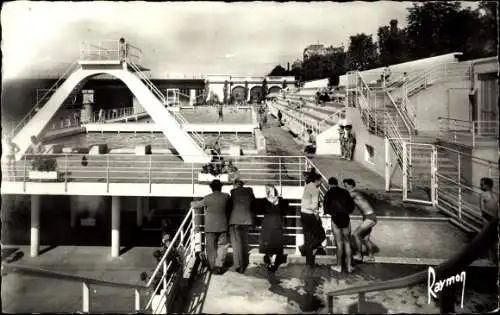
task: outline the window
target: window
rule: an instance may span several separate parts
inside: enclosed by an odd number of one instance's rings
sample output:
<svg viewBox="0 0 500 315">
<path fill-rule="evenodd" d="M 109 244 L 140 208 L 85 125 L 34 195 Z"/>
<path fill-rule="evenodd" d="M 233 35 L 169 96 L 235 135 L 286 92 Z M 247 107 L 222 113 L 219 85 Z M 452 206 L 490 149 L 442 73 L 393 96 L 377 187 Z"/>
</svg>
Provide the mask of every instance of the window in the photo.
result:
<svg viewBox="0 0 500 315">
<path fill-rule="evenodd" d="M 369 145 L 365 145 L 365 161 L 372 163 L 375 163 L 374 159 L 375 155 L 375 151 L 373 146 Z"/>
</svg>

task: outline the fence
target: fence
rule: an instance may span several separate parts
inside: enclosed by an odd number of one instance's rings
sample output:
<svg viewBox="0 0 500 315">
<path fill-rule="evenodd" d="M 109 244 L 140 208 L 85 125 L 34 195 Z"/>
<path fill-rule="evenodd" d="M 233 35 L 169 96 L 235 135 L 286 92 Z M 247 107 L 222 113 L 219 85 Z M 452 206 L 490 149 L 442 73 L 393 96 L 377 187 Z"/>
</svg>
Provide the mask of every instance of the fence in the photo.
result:
<svg viewBox="0 0 500 315">
<path fill-rule="evenodd" d="M 456 119 L 442 117 L 438 117 L 439 125 L 439 138 L 453 143 L 460 144 L 471 145 L 474 147 L 484 141 L 498 140 L 499 126 L 499 121 L 471 121 Z"/>
<path fill-rule="evenodd" d="M 118 62 L 126 60 L 135 63 L 140 63 L 143 53 L 139 48 L 127 42 L 122 45 L 119 40 L 90 40 L 80 42 L 80 61 L 114 61 Z"/>
<path fill-rule="evenodd" d="M 62 154 L 26 155 L 23 160 L 17 162 L 13 165 L 2 165 L 4 180 L 8 181 L 25 183 L 38 181 L 33 178 L 31 166 L 32 161 L 36 159 L 48 159 L 55 160 L 56 168 L 53 173 L 57 177 L 51 181 L 61 183 L 67 189 L 68 183 L 77 182 L 106 183 L 108 191 L 110 183 L 146 183 L 150 185 L 170 183 L 189 184 L 193 186 L 199 182 L 199 177 L 202 170 L 202 164 L 194 163 L 184 163 L 179 156 L 171 155 L 148 155 L 142 156 L 138 155 L 116 154 L 94 155 L 69 153 Z M 279 186 L 302 186 L 302 174 L 305 169 L 305 157 L 299 156 L 221 156 L 226 161 L 232 161 L 238 170 L 239 177 L 247 183 L 259 185 L 272 184 Z"/>
</svg>

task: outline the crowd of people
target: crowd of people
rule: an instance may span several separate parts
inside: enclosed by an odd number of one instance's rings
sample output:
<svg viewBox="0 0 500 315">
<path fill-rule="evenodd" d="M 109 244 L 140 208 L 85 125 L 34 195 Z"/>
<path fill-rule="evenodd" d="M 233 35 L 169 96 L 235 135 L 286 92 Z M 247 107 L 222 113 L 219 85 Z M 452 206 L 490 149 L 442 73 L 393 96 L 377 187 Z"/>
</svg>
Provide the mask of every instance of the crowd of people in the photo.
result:
<svg viewBox="0 0 500 315">
<path fill-rule="evenodd" d="M 204 208 L 204 218 L 207 267 L 215 274 L 224 274 L 226 257 L 229 246 L 233 247 L 233 265 L 236 272 L 243 273 L 249 262 L 249 229 L 256 224 L 256 215 L 263 215 L 259 237 L 259 250 L 264 256 L 263 260 L 268 270 L 274 273 L 286 259 L 284 252 L 284 217 L 289 211 L 288 202 L 278 195 L 277 189 L 272 185 L 265 185 L 266 198 L 256 199 L 252 188 L 244 186 L 244 182 L 237 178 L 229 194 L 222 192 L 222 183 L 218 180 L 214 180 L 209 184 L 212 192 L 201 200 L 192 202 L 191 206 L 199 211 Z M 327 238 L 321 219 L 320 212 L 331 217 L 332 228 L 337 248 L 337 264 L 331 268 L 341 273 L 343 264 L 348 272 L 353 272 L 353 261 L 374 261 L 374 245 L 370 239 L 370 235 L 377 222 L 375 211 L 363 194 L 356 190 L 356 182 L 352 179 L 343 179 L 344 188 L 339 187 L 337 178 L 329 178 L 329 189 L 325 196 L 323 204 L 320 203 L 320 188 L 321 176 L 312 170 L 306 174 L 306 182 L 301 203 L 300 215 L 305 243 L 298 247 L 301 255 L 305 256 L 307 266 L 315 267 L 315 256 L 327 254 L 322 244 Z M 351 233 L 350 216 L 357 206 L 362 214 L 362 223 Z"/>
</svg>

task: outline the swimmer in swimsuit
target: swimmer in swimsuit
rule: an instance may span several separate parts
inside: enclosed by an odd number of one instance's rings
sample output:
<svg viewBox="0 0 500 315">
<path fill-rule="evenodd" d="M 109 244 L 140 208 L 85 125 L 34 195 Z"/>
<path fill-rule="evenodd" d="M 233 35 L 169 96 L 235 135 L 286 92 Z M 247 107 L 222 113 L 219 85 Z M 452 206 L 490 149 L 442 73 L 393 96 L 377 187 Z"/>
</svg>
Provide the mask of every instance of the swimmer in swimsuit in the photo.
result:
<svg viewBox="0 0 500 315">
<path fill-rule="evenodd" d="M 353 237 L 357 247 L 357 253 L 353 257 L 354 260 L 363 261 L 363 245 L 366 246 L 368 258 L 364 261 L 374 261 L 374 245 L 370 239 L 370 235 L 374 226 L 376 225 L 377 219 L 373 208 L 363 195 L 355 189 L 356 185 L 354 179 L 345 179 L 343 182 L 345 187 L 350 193 L 356 206 L 361 210 L 363 220 L 353 233 Z"/>
</svg>

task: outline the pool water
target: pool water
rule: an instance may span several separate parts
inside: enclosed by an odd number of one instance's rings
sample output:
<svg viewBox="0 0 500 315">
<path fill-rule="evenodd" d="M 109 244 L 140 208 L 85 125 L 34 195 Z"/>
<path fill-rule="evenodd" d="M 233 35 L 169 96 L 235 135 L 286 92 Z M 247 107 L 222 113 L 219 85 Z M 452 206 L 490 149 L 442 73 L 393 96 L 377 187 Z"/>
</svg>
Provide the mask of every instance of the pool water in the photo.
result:
<svg viewBox="0 0 500 315">
<path fill-rule="evenodd" d="M 45 144 L 62 144 L 67 147 L 88 147 L 95 144 L 101 144 L 106 143 L 109 149 L 129 148 L 133 148 L 138 145 L 152 144 L 152 149 L 166 149 L 171 148 L 170 143 L 162 133 L 112 133 L 85 133 L 81 134 L 49 141 Z M 250 133 L 226 134 L 208 133 L 204 133 L 203 136 L 207 144 L 213 143 L 218 136 L 222 149 L 226 149 L 233 145 L 240 145 L 243 150 L 252 150 L 256 149 L 254 136 Z"/>
</svg>

